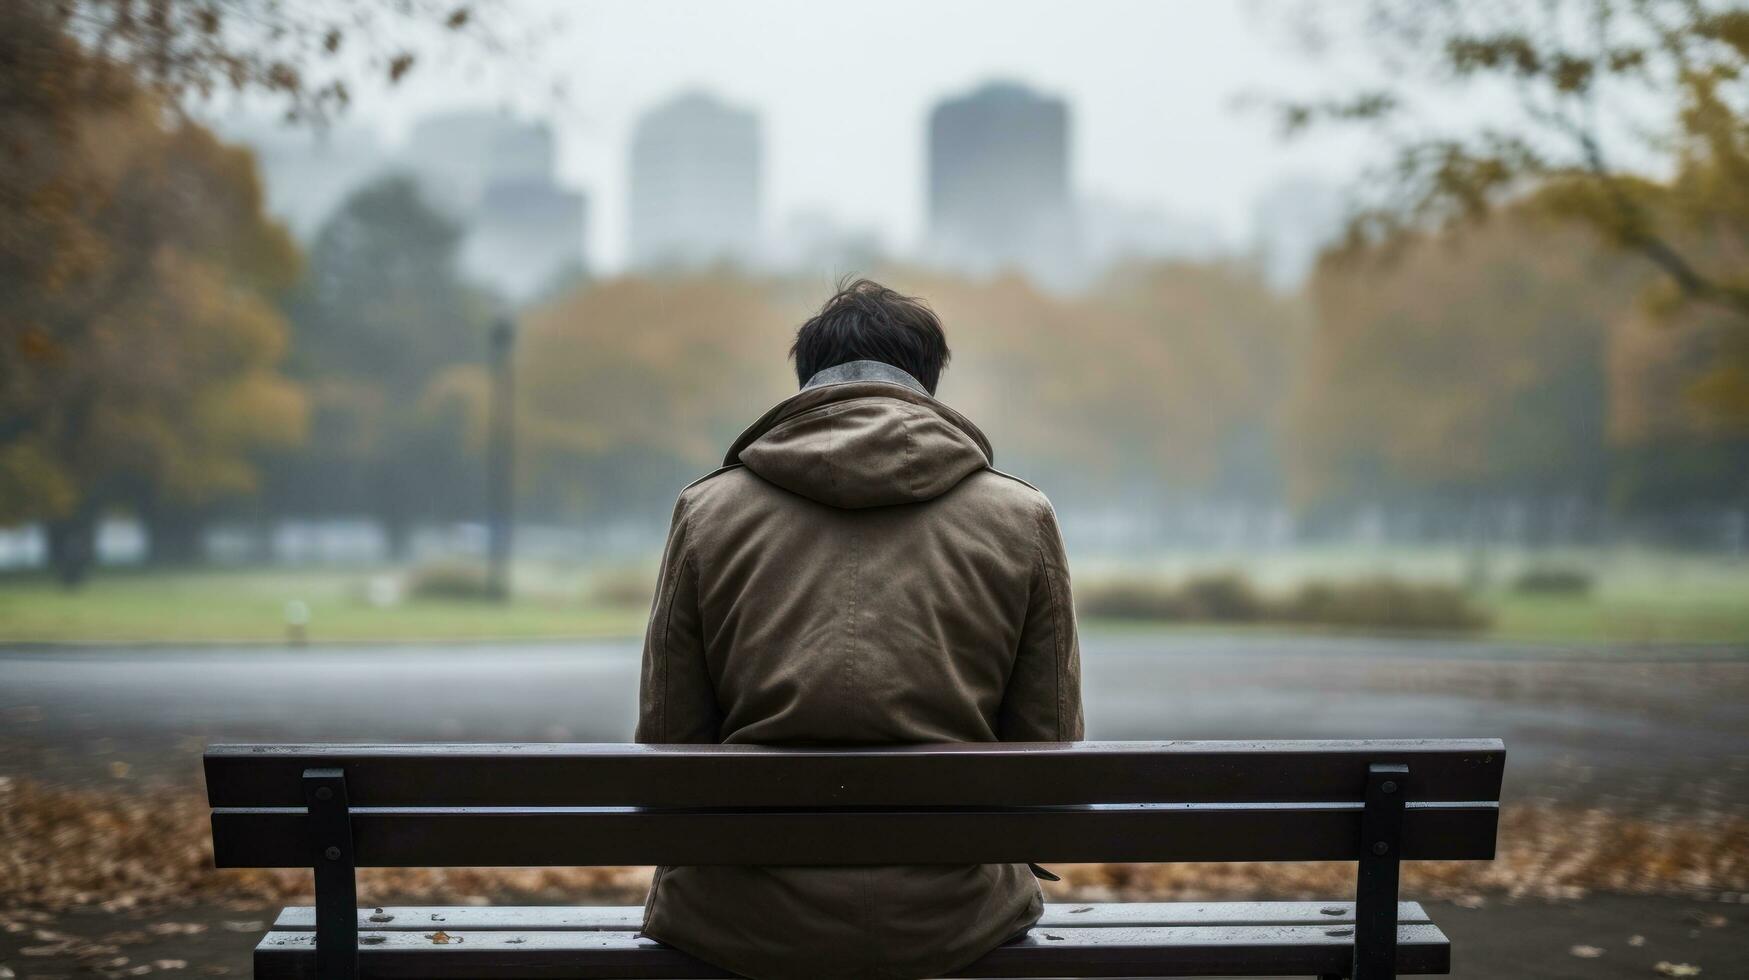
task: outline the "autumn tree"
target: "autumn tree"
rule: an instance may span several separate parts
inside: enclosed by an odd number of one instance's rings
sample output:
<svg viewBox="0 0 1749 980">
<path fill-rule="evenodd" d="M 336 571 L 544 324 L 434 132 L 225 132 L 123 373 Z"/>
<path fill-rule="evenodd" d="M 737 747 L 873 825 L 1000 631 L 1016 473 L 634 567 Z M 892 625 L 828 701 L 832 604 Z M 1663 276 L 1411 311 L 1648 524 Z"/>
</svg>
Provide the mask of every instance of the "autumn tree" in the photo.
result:
<svg viewBox="0 0 1749 980">
<path fill-rule="evenodd" d="M 320 5 L 271 0 L 13 0 L 0 6 L 0 521 L 46 521 L 52 562 L 65 581 L 78 581 L 93 558 L 92 528 L 105 509 L 123 505 L 148 520 L 154 552 L 189 551 L 201 514 L 223 500 L 255 489 L 257 452 L 301 437 L 302 397 L 275 369 L 286 342 L 273 298 L 296 274 L 296 252 L 284 231 L 265 217 L 252 159 L 191 122 L 193 109 L 219 94 L 236 93 L 274 104 L 293 122 L 319 122 L 346 108 L 357 85 L 371 78 L 396 83 L 449 37 L 496 48 L 473 4 L 412 0 Z"/>
<path fill-rule="evenodd" d="M 894 282 L 929 299 L 943 317 L 958 355 L 949 379 L 951 395 L 988 428 L 1005 458 L 1024 472 L 1048 473 L 1064 498 L 1126 500 L 1132 506 L 1158 508 L 1167 498 L 1244 500 L 1254 504 L 1274 496 L 1273 444 L 1281 393 L 1287 389 L 1290 352 L 1305 318 L 1297 300 L 1271 292 L 1256 270 L 1236 263 L 1150 263 L 1122 266 L 1083 295 L 1050 295 L 1018 276 L 983 280 L 903 270 Z"/>
<path fill-rule="evenodd" d="M 984 427 L 994 442 L 998 466 L 1044 483 L 1061 502 L 1111 500 L 1125 494 L 1157 509 L 1171 494 L 1187 500 L 1273 492 L 1272 454 L 1293 339 L 1304 318 L 1293 299 L 1272 294 L 1252 269 L 1216 264 L 1133 266 L 1106 286 L 1082 296 L 1054 296 L 1015 276 L 981 280 L 911 268 L 870 270 L 880 280 L 925 299 L 941 316 L 955 355 L 938 394 Z M 761 280 L 710 272 L 671 278 L 633 277 L 593 282 L 526 316 L 518 358 L 525 511 L 551 518 L 661 521 L 680 487 L 715 467 L 738 431 L 797 386 L 786 354 L 796 328 L 832 289 L 820 280 Z"/>
<path fill-rule="evenodd" d="M 1611 339 L 1606 368 L 1611 394 L 1607 429 L 1616 455 L 1610 494 L 1612 505 L 1625 512 L 1652 518 L 1724 508 L 1749 511 L 1749 430 L 1736 421 L 1749 416 L 1741 400 L 1749 390 L 1749 378 L 1732 377 L 1725 372 L 1749 367 L 1749 351 L 1722 360 L 1718 351 L 1749 342 L 1724 311 L 1696 307 L 1666 315 L 1630 308 L 1611 325 Z"/>
<path fill-rule="evenodd" d="M 298 0 L 12 0 L 36 20 L 79 42 L 97 63 L 118 67 L 137 85 L 173 108 L 185 110 L 220 94 L 248 93 L 276 105 L 288 121 L 320 123 L 347 109 L 358 87 L 372 79 L 397 83 L 421 63 L 421 48 L 430 51 L 452 37 L 476 49 L 499 51 L 508 43 L 502 33 L 491 30 L 477 8 L 495 4 L 446 0 L 380 0 L 358 3 L 316 3 Z"/>
<path fill-rule="evenodd" d="M 516 353 L 521 481 L 526 509 L 533 514 L 577 520 L 664 520 L 680 487 L 715 467 L 738 431 L 796 386 L 783 357 L 806 306 L 786 304 L 768 284 L 721 272 L 670 278 L 630 277 L 591 283 L 525 315 Z"/>
<path fill-rule="evenodd" d="M 297 273 L 297 253 L 287 233 L 266 216 L 251 156 L 168 111 L 160 100 L 22 7 L 8 7 L 0 35 L 0 73 L 4 182 L 0 213 L 0 374 L 0 520 L 46 522 L 52 563 L 65 582 L 77 583 L 92 562 L 94 524 L 106 509 L 121 506 L 150 516 L 203 505 L 254 488 L 254 452 L 300 438 L 303 403 L 276 368 L 285 347 L 285 327 L 272 299 Z M 89 101 L 62 114 L 67 79 L 82 79 Z"/>
<path fill-rule="evenodd" d="M 1371 200 L 1353 225 L 1357 242 L 1397 241 L 1400 233 L 1484 216 L 1527 199 L 1643 261 L 1659 274 L 1643 298 L 1654 312 L 1670 314 L 1683 307 L 1706 307 L 1729 334 L 1749 334 L 1749 9 L 1720 0 L 1372 0 L 1358 19 L 1343 19 L 1357 7 L 1313 1 L 1299 6 L 1311 35 L 1341 51 L 1345 40 L 1369 46 L 1384 82 L 1324 99 L 1296 99 L 1283 108 L 1290 130 L 1330 123 L 1368 125 L 1384 136 L 1392 154 L 1366 182 Z M 1715 359 L 1679 397 L 1707 394 L 1711 409 L 1749 425 L 1749 360 L 1749 342 L 1735 340 L 1714 346 Z"/>
<path fill-rule="evenodd" d="M 1635 266 L 1584 230 L 1550 222 L 1523 206 L 1483 226 L 1461 226 L 1400 238 L 1389 245 L 1326 256 L 1309 286 L 1317 312 L 1292 410 L 1294 489 L 1301 504 L 1314 508 L 1383 505 L 1431 514 L 1448 532 L 1479 534 L 1508 507 L 1546 520 L 1576 507 L 1593 513 L 1608 502 L 1613 447 L 1609 433 L 1613 386 L 1607 370 L 1615 324 L 1644 280 Z"/>
</svg>

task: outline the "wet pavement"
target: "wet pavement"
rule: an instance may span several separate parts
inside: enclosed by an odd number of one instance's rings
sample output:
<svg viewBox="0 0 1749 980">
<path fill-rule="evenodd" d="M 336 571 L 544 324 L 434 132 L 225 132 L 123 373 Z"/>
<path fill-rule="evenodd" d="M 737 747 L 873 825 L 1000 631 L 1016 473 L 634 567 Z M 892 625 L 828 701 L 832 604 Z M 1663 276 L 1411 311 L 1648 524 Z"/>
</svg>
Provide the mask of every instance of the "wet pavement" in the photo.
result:
<svg viewBox="0 0 1749 980">
<path fill-rule="evenodd" d="M 1113 631 L 1082 636 L 1089 739 L 1500 737 L 1508 744 L 1508 792 L 1511 799 L 1549 798 L 1639 812 L 1749 813 L 1749 651 L 1714 648 L 1602 651 L 1453 640 Z M 57 782 L 192 780 L 199 749 L 208 741 L 363 740 L 626 740 L 634 727 L 639 645 L 628 640 L 484 645 L 94 649 L 14 648 L 0 650 L 0 774 L 33 776 Z"/>
</svg>

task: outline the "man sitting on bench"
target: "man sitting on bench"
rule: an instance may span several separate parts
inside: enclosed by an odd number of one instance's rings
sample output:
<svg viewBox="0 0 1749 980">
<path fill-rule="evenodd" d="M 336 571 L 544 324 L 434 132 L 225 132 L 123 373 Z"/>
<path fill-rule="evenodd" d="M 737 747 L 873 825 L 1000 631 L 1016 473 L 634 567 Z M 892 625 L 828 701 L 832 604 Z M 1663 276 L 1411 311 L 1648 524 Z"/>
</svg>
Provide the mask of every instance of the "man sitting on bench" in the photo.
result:
<svg viewBox="0 0 1749 980">
<path fill-rule="evenodd" d="M 791 351 L 801 390 L 766 413 L 735 441 L 722 468 L 684 489 L 675 508 L 644 648 L 638 742 L 864 746 L 913 742 L 1064 741 L 1083 737 L 1079 653 L 1064 549 L 1051 505 L 1038 489 L 992 468 L 991 445 L 973 423 L 933 397 L 949 352 L 939 319 L 924 303 L 865 279 L 846 285 L 800 328 Z M 951 972 L 1033 926 L 1043 910 L 1040 889 L 1027 864 L 876 867 L 666 867 L 657 869 L 642 933 L 728 970 L 755 978 L 923 978 Z"/>
</svg>

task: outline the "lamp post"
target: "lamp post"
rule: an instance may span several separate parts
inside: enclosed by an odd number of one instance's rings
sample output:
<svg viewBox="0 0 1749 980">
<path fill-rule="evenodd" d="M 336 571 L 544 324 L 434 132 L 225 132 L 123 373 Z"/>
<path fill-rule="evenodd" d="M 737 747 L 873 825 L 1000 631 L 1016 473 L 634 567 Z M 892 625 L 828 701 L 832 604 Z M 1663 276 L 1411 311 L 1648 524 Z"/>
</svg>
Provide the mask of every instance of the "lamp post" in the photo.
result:
<svg viewBox="0 0 1749 980">
<path fill-rule="evenodd" d="M 487 506 L 488 512 L 488 589 L 498 601 L 507 601 L 510 595 L 510 562 L 512 547 L 514 472 L 514 383 L 512 356 L 515 338 L 515 321 L 507 314 L 495 321 L 490 334 L 491 388 L 489 413 Z"/>
</svg>

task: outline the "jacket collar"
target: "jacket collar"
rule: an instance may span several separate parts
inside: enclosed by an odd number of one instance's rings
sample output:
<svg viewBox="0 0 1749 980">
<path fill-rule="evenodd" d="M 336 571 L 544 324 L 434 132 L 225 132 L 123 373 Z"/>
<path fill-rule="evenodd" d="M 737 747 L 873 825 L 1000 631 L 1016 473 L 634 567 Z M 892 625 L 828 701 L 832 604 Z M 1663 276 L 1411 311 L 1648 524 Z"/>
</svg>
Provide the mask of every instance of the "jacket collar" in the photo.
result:
<svg viewBox="0 0 1749 980">
<path fill-rule="evenodd" d="M 812 376 L 800 387 L 803 391 L 825 385 L 852 382 L 876 381 L 902 385 L 928 397 L 929 392 L 916 378 L 900 368 L 878 360 L 862 359 L 847 362 L 823 369 Z"/>
<path fill-rule="evenodd" d="M 773 407 L 740 434 L 726 454 L 723 466 L 738 465 L 740 452 L 770 429 L 788 419 L 828 404 L 859 397 L 877 397 L 892 398 L 926 407 L 970 435 L 993 466 L 994 454 L 990 442 L 983 432 L 965 416 L 931 396 L 916 379 L 900 369 L 881 362 L 864 360 L 849 362 L 817 373 L 797 392 Z M 827 376 L 841 369 L 860 371 L 890 372 L 892 377 L 844 378 Z"/>
</svg>

